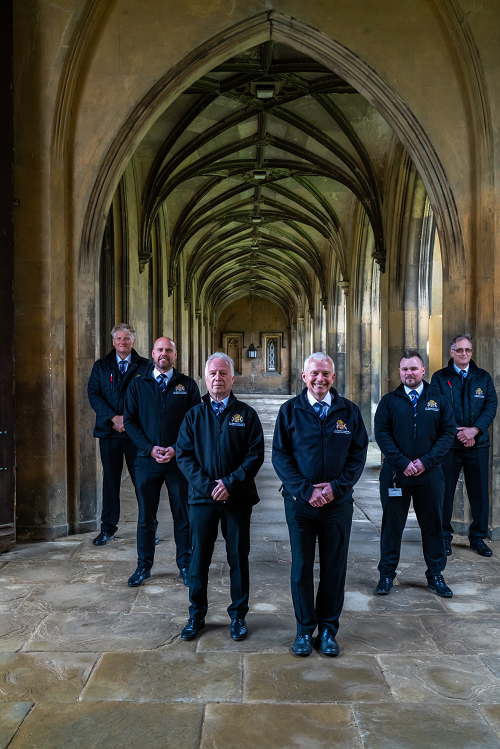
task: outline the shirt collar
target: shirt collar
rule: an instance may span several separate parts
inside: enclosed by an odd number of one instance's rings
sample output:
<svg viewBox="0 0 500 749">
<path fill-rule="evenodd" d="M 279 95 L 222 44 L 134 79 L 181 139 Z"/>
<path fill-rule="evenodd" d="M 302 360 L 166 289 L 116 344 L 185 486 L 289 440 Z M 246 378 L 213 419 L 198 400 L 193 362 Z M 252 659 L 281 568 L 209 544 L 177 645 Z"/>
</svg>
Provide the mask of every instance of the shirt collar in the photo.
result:
<svg viewBox="0 0 500 749">
<path fill-rule="evenodd" d="M 462 370 L 454 363 L 453 362 L 453 366 L 458 375 L 459 374 L 460 374 Z M 463 368 L 466 372 L 468 374 L 470 363 L 467 365 L 468 366 Z"/>
<path fill-rule="evenodd" d="M 210 395 L 210 398 L 211 404 L 216 403 L 221 403 L 222 405 L 220 408 L 220 410 L 224 410 L 227 406 L 230 395 L 230 393 L 226 398 L 221 401 L 215 401 Z"/>
<path fill-rule="evenodd" d="M 166 375 L 166 382 L 169 382 L 173 375 L 173 368 L 170 369 L 167 373 L 163 373 L 159 371 L 156 367 L 154 367 L 153 374 L 154 378 L 157 379 L 159 375 L 160 376 Z"/>
<path fill-rule="evenodd" d="M 124 361 L 130 364 L 131 362 L 132 354 L 130 353 L 125 359 L 121 359 L 116 353 L 116 356 L 117 364 L 120 364 L 121 361 Z"/>
<path fill-rule="evenodd" d="M 422 381 L 419 386 L 416 388 L 410 388 L 405 385 L 404 386 L 405 391 L 408 396 L 413 389 L 417 392 L 418 396 L 420 396 L 423 390 L 424 385 Z"/>
<path fill-rule="evenodd" d="M 329 407 L 331 406 L 332 400 L 332 396 L 330 391 L 327 393 L 323 399 L 323 403 L 324 403 Z M 314 407 L 314 404 L 318 402 L 311 394 L 308 389 L 307 392 L 307 397 L 309 402 L 312 407 Z"/>
</svg>

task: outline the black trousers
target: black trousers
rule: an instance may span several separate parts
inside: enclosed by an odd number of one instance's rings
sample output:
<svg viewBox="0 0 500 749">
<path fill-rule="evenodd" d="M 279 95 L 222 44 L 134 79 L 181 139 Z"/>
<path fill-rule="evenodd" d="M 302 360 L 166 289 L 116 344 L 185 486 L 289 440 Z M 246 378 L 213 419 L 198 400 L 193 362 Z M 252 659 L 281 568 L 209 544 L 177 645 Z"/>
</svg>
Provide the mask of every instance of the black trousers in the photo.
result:
<svg viewBox="0 0 500 749">
<path fill-rule="evenodd" d="M 123 458 L 125 458 L 132 482 L 135 486 L 135 462 L 137 455 L 137 448 L 131 439 L 127 437 L 112 437 L 99 439 L 100 452 L 103 469 L 103 499 L 101 519 L 101 530 L 114 534 L 117 530 L 120 514 L 120 489 L 123 466 Z"/>
<path fill-rule="evenodd" d="M 209 569 L 220 522 L 222 533 L 226 543 L 227 560 L 230 568 L 230 586 L 231 604 L 227 610 L 231 619 L 244 618 L 249 610 L 249 566 L 248 559 L 250 548 L 250 520 L 253 506 L 239 501 L 235 495 L 224 502 L 200 503 L 189 505 L 192 547 L 192 555 L 190 569 L 190 617 L 204 619 L 208 609 L 208 597 L 207 593 Z"/>
<path fill-rule="evenodd" d="M 428 578 L 439 574 L 445 569 L 447 560 L 442 532 L 442 515 L 445 481 L 441 467 L 423 473 L 416 477 L 405 477 L 402 473 L 398 473 L 398 484 L 402 490 L 402 497 L 388 496 L 388 489 L 392 484 L 393 468 L 385 463 L 380 474 L 380 491 L 383 510 L 381 537 L 381 558 L 378 567 L 381 577 L 395 578 L 400 556 L 402 536 L 412 498 L 414 508 L 421 531 L 424 557 L 427 565 L 426 576 Z"/>
<path fill-rule="evenodd" d="M 329 627 L 335 635 L 339 627 L 339 620 L 344 601 L 344 592 L 347 563 L 348 548 L 352 522 L 353 508 L 352 498 L 338 506 L 333 502 L 319 508 L 314 508 L 308 503 L 301 500 L 288 499 L 285 494 L 285 511 L 289 532 L 292 556 L 291 577 L 291 588 L 298 633 L 312 635 L 318 625 L 320 632 Z M 320 565 L 320 579 L 315 601 L 313 571 L 317 538 L 318 542 Z"/>
<path fill-rule="evenodd" d="M 174 535 L 176 546 L 176 561 L 179 569 L 189 567 L 191 554 L 188 507 L 187 501 L 188 493 L 188 483 L 176 464 L 159 464 L 151 457 L 138 457 L 136 461 L 136 490 L 139 508 L 137 535 L 138 565 L 151 569 L 154 563 L 156 520 L 162 486 L 165 482 L 167 487 L 174 528 Z"/>
<path fill-rule="evenodd" d="M 462 467 L 464 471 L 464 477 L 473 520 L 469 529 L 469 539 L 486 538 L 488 532 L 489 512 L 489 448 L 485 447 L 478 448 L 451 448 L 442 461 L 445 478 L 445 490 L 443 512 L 443 535 L 450 540 L 454 532 L 451 523 L 455 491 L 459 475 Z"/>
</svg>

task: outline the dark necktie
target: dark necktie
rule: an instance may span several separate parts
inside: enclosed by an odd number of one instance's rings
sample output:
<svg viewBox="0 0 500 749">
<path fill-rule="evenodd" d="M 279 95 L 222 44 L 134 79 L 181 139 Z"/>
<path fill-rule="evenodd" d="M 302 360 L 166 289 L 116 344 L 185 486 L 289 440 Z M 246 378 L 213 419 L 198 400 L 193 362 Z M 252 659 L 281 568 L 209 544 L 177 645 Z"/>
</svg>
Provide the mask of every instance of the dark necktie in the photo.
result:
<svg viewBox="0 0 500 749">
<path fill-rule="evenodd" d="M 156 377 L 157 381 L 160 385 L 161 390 L 162 394 L 166 389 L 167 385 L 167 375 L 165 374 L 161 374 Z"/>
<path fill-rule="evenodd" d="M 460 375 L 462 379 L 462 386 L 464 385 L 466 377 L 467 377 L 467 370 L 463 369 L 461 370 L 460 371 Z"/>
<path fill-rule="evenodd" d="M 222 401 L 220 402 L 212 401 L 212 407 L 215 414 L 219 421 L 220 421 L 220 414 L 224 407 L 224 405 Z"/>
<path fill-rule="evenodd" d="M 327 404 L 323 401 L 319 402 L 314 403 L 313 407 L 322 422 L 325 419 L 327 411 L 325 407 L 327 407 Z"/>
<path fill-rule="evenodd" d="M 418 395 L 417 391 L 415 390 L 410 390 L 410 395 L 413 407 L 414 415 L 414 424 L 416 424 L 417 409 Z"/>
<path fill-rule="evenodd" d="M 120 373 L 122 376 L 126 373 L 127 363 L 126 361 L 122 360 L 119 363 L 119 367 Z"/>
</svg>

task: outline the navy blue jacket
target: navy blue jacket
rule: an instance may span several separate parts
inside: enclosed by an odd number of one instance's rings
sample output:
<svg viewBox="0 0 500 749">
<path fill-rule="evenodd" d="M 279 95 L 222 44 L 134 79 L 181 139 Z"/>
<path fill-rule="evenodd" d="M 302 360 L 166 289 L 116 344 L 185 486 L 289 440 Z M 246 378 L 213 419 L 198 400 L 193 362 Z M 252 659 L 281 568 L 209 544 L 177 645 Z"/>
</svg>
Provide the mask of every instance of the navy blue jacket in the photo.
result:
<svg viewBox="0 0 500 749">
<path fill-rule="evenodd" d="M 188 412 L 181 427 L 177 441 L 177 464 L 189 483 L 189 491 L 188 500 L 190 504 L 216 502 L 210 495 L 216 485 L 216 480 L 221 479 L 229 494 L 228 503 L 233 499 L 255 505 L 259 499 L 254 479 L 264 460 L 264 439 L 260 419 L 253 408 L 239 400 L 231 393 L 226 408 L 221 412 L 220 422 L 213 410 L 208 393 L 202 399 L 202 403 Z"/>
<path fill-rule="evenodd" d="M 193 379 L 179 372 L 174 368 L 172 376 L 165 391 L 162 393 L 160 386 L 153 376 L 153 364 L 145 375 L 134 379 L 127 391 L 125 400 L 124 423 L 127 432 L 138 448 L 138 457 L 149 457 L 154 446 L 169 447 L 176 449 L 176 443 L 180 427 L 187 412 L 201 401 L 199 388 Z M 175 465 L 175 461 L 169 461 L 168 466 Z"/>
<path fill-rule="evenodd" d="M 359 408 L 352 402 L 340 396 L 335 389 L 331 389 L 332 403 L 323 423 L 307 399 L 307 387 L 298 396 L 285 402 L 280 408 L 274 432 L 272 459 L 273 465 L 286 490 L 285 499 L 287 495 L 308 502 L 316 483 L 330 482 L 336 504 L 350 499 L 350 492 L 361 476 L 365 463 L 368 444 L 368 437 Z"/>
<path fill-rule="evenodd" d="M 457 426 L 475 427 L 480 430 L 475 439 L 475 443 L 472 449 L 480 447 L 488 447 L 490 442 L 488 429 L 495 417 L 498 405 L 498 401 L 492 378 L 485 370 L 480 368 L 471 360 L 469 364 L 469 372 L 463 384 L 461 376 L 455 370 L 452 359 L 449 360 L 448 366 L 434 373 L 431 382 L 431 388 L 444 395 L 452 405 Z M 456 436 L 451 448 L 464 448 L 462 443 Z"/>
<path fill-rule="evenodd" d="M 395 390 L 383 396 L 376 411 L 374 422 L 376 441 L 384 456 L 384 463 L 390 464 L 396 471 L 403 472 L 411 461 L 420 459 L 426 470 L 436 469 L 451 446 L 456 432 L 456 427 L 451 405 L 444 396 L 437 393 L 424 380 L 424 388 L 417 401 L 416 429 L 414 426 L 414 414 L 413 405 L 402 384 Z"/>
<path fill-rule="evenodd" d="M 90 404 L 96 414 L 96 419 L 93 437 L 104 438 L 115 437 L 124 438 L 130 436 L 126 433 L 117 432 L 113 427 L 111 420 L 115 415 L 123 415 L 125 394 L 130 382 L 139 374 L 145 374 L 149 365 L 149 360 L 140 356 L 133 348 L 131 354 L 131 361 L 124 376 L 121 375 L 117 364 L 115 348 L 109 354 L 95 362 L 89 379 L 87 392 Z"/>
</svg>

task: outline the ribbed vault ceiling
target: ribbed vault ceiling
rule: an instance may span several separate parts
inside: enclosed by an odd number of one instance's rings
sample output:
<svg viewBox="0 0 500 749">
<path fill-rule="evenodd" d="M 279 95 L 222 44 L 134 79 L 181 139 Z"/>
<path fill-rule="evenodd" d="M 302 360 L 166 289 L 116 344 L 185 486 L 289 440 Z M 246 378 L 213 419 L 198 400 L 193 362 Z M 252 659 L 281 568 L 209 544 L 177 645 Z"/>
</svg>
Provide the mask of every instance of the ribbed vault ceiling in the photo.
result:
<svg viewBox="0 0 500 749">
<path fill-rule="evenodd" d="M 180 267 L 184 267 L 185 301 L 204 307 L 208 315 L 217 316 L 229 302 L 251 293 L 274 300 L 292 317 L 300 307 L 313 309 L 315 289 L 327 305 L 332 262 L 342 278 L 349 278 L 354 217 L 363 209 L 372 227 L 376 260 L 384 257 L 382 208 L 384 184 L 393 134 L 386 122 L 361 95 L 323 65 L 283 45 L 267 42 L 228 60 L 197 81 L 158 119 L 136 152 L 143 182 L 142 249 L 148 255 L 152 229 L 160 216 L 166 217 L 170 248 L 169 275 L 170 289 L 180 282 Z"/>
</svg>

